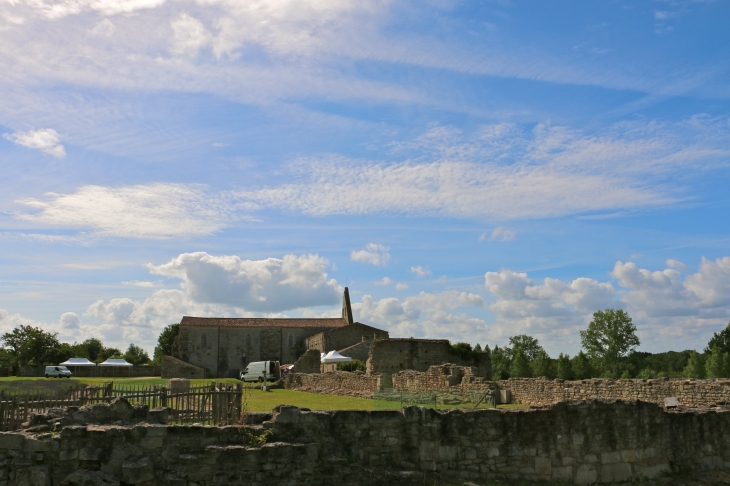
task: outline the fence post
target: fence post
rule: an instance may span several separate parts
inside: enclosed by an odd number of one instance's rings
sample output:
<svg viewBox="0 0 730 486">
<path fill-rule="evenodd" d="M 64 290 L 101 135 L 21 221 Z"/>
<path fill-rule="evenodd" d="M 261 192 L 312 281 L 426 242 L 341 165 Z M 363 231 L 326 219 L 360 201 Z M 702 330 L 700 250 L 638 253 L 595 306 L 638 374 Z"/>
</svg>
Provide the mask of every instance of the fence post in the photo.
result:
<svg viewBox="0 0 730 486">
<path fill-rule="evenodd" d="M 160 398 L 161 406 L 163 407 L 167 407 L 167 402 L 168 404 L 167 397 L 167 387 L 163 386 L 160 389 Z"/>
</svg>

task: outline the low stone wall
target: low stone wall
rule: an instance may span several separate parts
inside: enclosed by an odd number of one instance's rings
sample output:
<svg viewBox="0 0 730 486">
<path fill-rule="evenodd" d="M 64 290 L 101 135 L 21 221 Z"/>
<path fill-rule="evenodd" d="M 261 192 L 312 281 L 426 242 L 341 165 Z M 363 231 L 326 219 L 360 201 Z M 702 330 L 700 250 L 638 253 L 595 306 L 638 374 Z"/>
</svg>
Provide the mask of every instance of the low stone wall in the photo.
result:
<svg viewBox="0 0 730 486">
<path fill-rule="evenodd" d="M 380 375 L 369 376 L 361 372 L 351 372 L 335 371 L 335 372 L 316 374 L 306 374 L 290 372 L 287 376 L 282 379 L 281 383 L 284 388 L 315 393 L 346 396 L 351 396 L 365 398 L 372 398 L 375 391 L 380 388 Z"/>
<path fill-rule="evenodd" d="M 174 378 L 203 379 L 208 377 L 208 373 L 206 369 L 196 366 L 171 356 L 163 356 L 160 369 L 161 377 L 165 379 Z"/>
<path fill-rule="evenodd" d="M 666 473 L 730 468 L 730 412 L 709 411 L 669 412 L 654 404 L 639 402 L 592 402 L 563 403 L 546 409 L 518 410 L 454 410 L 447 413 L 413 406 L 396 411 L 304 411 L 294 407 L 278 406 L 271 419 L 260 426 L 235 426 L 223 427 L 142 425 L 132 426 L 67 426 L 54 434 L 0 433 L 0 483 L 21 486 L 48 486 L 141 484 L 150 486 L 277 485 L 420 485 L 436 479 L 483 481 L 492 479 L 530 481 L 546 480 L 584 485 L 652 478 Z M 261 437 L 268 437 L 268 444 L 260 445 Z"/>
<path fill-rule="evenodd" d="M 683 406 L 708 406 L 716 404 L 730 404 L 730 379 L 707 380 L 691 379 L 668 379 L 664 378 L 647 380 L 632 379 L 628 380 L 598 379 L 575 381 L 518 378 L 496 382 L 499 389 L 511 391 L 513 403 L 535 405 L 573 400 L 594 399 L 606 399 L 639 400 L 663 405 L 666 397 L 676 397 Z"/>
</svg>

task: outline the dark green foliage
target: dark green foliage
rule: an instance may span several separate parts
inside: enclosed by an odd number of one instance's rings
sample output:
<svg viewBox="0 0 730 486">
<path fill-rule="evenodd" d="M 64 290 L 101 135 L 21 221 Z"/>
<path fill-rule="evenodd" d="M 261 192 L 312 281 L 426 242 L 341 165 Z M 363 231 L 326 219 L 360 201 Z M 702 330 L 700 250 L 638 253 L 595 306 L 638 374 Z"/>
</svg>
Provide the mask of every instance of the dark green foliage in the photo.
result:
<svg viewBox="0 0 730 486">
<path fill-rule="evenodd" d="M 573 373 L 574 379 L 579 380 L 586 379 L 594 377 L 594 370 L 590 360 L 586 354 L 581 351 L 576 356 L 571 359 L 571 368 Z"/>
<path fill-rule="evenodd" d="M 104 348 L 103 342 L 95 338 L 91 338 L 86 340 L 81 343 L 85 351 L 84 357 L 86 357 L 91 361 L 96 361 Z"/>
<path fill-rule="evenodd" d="M 123 356 L 126 361 L 134 365 L 140 365 L 145 364 L 150 362 L 149 356 L 147 352 L 138 346 L 131 344 Z"/>
<path fill-rule="evenodd" d="M 347 372 L 360 371 L 365 372 L 366 368 L 366 364 L 361 361 L 353 359 L 351 362 L 342 363 L 338 363 L 336 367 L 338 371 L 349 371 Z"/>
<path fill-rule="evenodd" d="M 172 356 L 176 354 L 175 343 L 177 337 L 179 333 L 179 323 L 174 323 L 165 327 L 159 336 L 157 345 L 154 350 L 153 357 L 153 364 L 160 364 L 163 356 Z"/>
<path fill-rule="evenodd" d="M 695 351 L 691 351 L 690 354 L 687 365 L 683 371 L 683 376 L 690 378 L 695 378 L 702 379 L 706 377 L 706 371 L 705 367 L 706 363 L 706 356 Z"/>
<path fill-rule="evenodd" d="M 30 326 L 22 325 L 5 334 L 0 339 L 7 351 L 7 355 L 12 365 L 17 367 L 28 364 L 37 365 L 53 364 L 57 356 L 56 348 L 58 348 L 60 343 L 57 338 L 57 333 L 49 333 L 41 329 Z"/>
<path fill-rule="evenodd" d="M 729 322 L 725 329 L 718 333 L 714 333 L 707 346 L 704 350 L 706 354 L 712 353 L 713 348 L 718 348 L 721 352 L 730 353 L 730 324 Z"/>
<path fill-rule="evenodd" d="M 474 352 L 479 353 L 483 352 L 482 351 L 481 345 L 478 342 L 474 347 Z"/>
<path fill-rule="evenodd" d="M 707 358 L 705 366 L 706 375 L 707 379 L 724 378 L 730 377 L 730 356 L 727 352 L 723 352 L 719 345 L 717 345 L 711 349 L 711 352 Z"/>
<path fill-rule="evenodd" d="M 507 349 L 495 346 L 491 353 L 492 369 L 492 374 L 493 380 L 497 380 L 508 379 L 510 376 L 510 372 L 511 360 Z"/>
<path fill-rule="evenodd" d="M 117 348 L 108 348 L 104 347 L 97 356 L 96 363 L 100 363 L 107 360 L 112 358 L 119 359 L 123 358 L 123 352 Z"/>
<path fill-rule="evenodd" d="M 607 309 L 603 311 L 597 311 L 593 314 L 593 318 L 586 331 L 580 331 L 582 345 L 589 357 L 601 364 L 602 376 L 619 377 L 626 369 L 622 364 L 623 359 L 641 343 L 636 335 L 636 328 L 633 324 L 630 316 L 624 310 Z"/>
<path fill-rule="evenodd" d="M 573 380 L 573 372 L 570 359 L 568 355 L 561 353 L 558 358 L 556 362 L 556 377 L 565 380 Z"/>
<path fill-rule="evenodd" d="M 516 354 L 515 354 L 510 367 L 510 373 L 511 377 L 532 377 L 532 369 L 530 365 L 530 361 L 525 353 L 519 348 Z"/>
<path fill-rule="evenodd" d="M 553 380 L 556 376 L 556 366 L 554 360 L 552 360 L 544 349 L 541 348 L 534 360 L 531 363 L 532 375 L 536 377 L 546 377 Z"/>
<path fill-rule="evenodd" d="M 525 354 L 525 355 L 530 362 L 535 359 L 542 348 L 536 338 L 526 335 L 518 335 L 509 338 L 513 359 L 518 355 L 520 351 Z"/>
</svg>

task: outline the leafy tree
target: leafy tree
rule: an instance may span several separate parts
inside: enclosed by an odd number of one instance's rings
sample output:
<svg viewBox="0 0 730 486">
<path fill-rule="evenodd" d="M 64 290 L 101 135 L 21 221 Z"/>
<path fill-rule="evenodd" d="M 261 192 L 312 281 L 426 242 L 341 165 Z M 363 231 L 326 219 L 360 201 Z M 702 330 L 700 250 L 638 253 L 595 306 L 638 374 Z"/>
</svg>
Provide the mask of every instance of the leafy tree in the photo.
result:
<svg viewBox="0 0 730 486">
<path fill-rule="evenodd" d="M 706 375 L 707 379 L 724 378 L 729 376 L 728 370 L 730 363 L 730 357 L 727 352 L 722 352 L 721 348 L 717 345 L 712 350 L 711 354 L 707 358 L 705 367 Z"/>
<path fill-rule="evenodd" d="M 160 364 L 163 356 L 173 356 L 175 353 L 175 341 L 179 333 L 179 323 L 174 323 L 165 327 L 158 338 L 158 343 L 154 350 L 153 357 L 153 362 L 156 364 Z"/>
<path fill-rule="evenodd" d="M 98 339 L 94 338 L 88 338 L 80 344 L 85 348 L 86 353 L 85 356 L 91 361 L 96 361 L 104 348 L 103 342 Z"/>
<path fill-rule="evenodd" d="M 557 373 L 557 377 L 564 380 L 572 380 L 574 377 L 570 359 L 567 354 L 560 353 L 556 363 Z"/>
<path fill-rule="evenodd" d="M 689 378 L 698 378 L 700 379 L 705 378 L 706 374 L 705 367 L 705 356 L 692 350 L 687 365 L 684 370 L 683 375 Z"/>
<path fill-rule="evenodd" d="M 525 355 L 530 362 L 535 359 L 542 348 L 536 338 L 526 335 L 518 335 L 509 338 L 513 359 L 518 355 L 520 351 L 525 354 Z"/>
<path fill-rule="evenodd" d="M 714 333 L 707 346 L 704 350 L 706 354 L 712 353 L 713 348 L 719 348 L 721 352 L 730 353 L 730 324 L 729 322 L 725 329 L 718 333 Z"/>
<path fill-rule="evenodd" d="M 117 348 L 108 348 L 104 347 L 99 353 L 95 362 L 100 363 L 109 359 L 123 359 L 123 352 Z"/>
<path fill-rule="evenodd" d="M 477 343 L 474 347 L 474 351 L 480 353 L 482 352 L 482 349 L 479 343 Z"/>
<path fill-rule="evenodd" d="M 510 372 L 511 360 L 507 349 L 496 346 L 491 352 L 492 370 L 492 374 L 493 380 L 497 380 L 508 379 L 510 376 Z"/>
<path fill-rule="evenodd" d="M 651 379 L 656 378 L 657 373 L 652 369 L 650 368 L 644 368 L 638 373 L 637 378 L 642 379 Z"/>
<path fill-rule="evenodd" d="M 531 362 L 532 374 L 536 377 L 546 377 L 549 379 L 554 379 L 556 375 L 555 366 L 553 361 L 544 349 L 541 349 L 538 353 L 535 359 Z"/>
<path fill-rule="evenodd" d="M 586 331 L 580 331 L 582 345 L 590 357 L 599 361 L 604 368 L 604 372 L 613 375 L 618 374 L 620 361 L 641 343 L 636 335 L 636 329 L 629 315 L 623 310 L 606 309 L 605 311 L 598 311 L 593 314 L 593 318 Z"/>
<path fill-rule="evenodd" d="M 7 350 L 13 366 L 20 366 L 28 364 L 37 365 L 51 364 L 54 360 L 51 352 L 60 345 L 57 337 L 57 333 L 49 333 L 41 329 L 27 325 L 22 325 L 3 335 L 0 339 Z"/>
<path fill-rule="evenodd" d="M 574 379 L 578 380 L 587 379 L 593 377 L 594 373 L 593 367 L 587 355 L 581 350 L 576 356 L 572 358 L 571 363 L 571 368 L 573 372 Z"/>
<path fill-rule="evenodd" d="M 138 346 L 134 344 L 130 344 L 130 345 L 123 357 L 126 361 L 134 365 L 140 365 L 145 364 L 151 362 L 148 354 L 145 350 Z"/>
<path fill-rule="evenodd" d="M 517 354 L 515 355 L 510 368 L 510 375 L 513 377 L 532 377 L 532 369 L 530 365 L 530 361 L 526 354 L 522 350 L 518 348 Z"/>
</svg>

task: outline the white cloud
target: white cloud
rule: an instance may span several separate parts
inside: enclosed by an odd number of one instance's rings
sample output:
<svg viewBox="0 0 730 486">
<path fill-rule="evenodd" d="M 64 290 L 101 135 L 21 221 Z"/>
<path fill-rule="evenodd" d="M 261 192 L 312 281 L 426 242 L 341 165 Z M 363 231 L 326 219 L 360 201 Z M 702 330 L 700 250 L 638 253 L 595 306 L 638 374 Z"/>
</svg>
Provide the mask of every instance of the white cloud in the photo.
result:
<svg viewBox="0 0 730 486">
<path fill-rule="evenodd" d="M 409 287 L 407 283 L 397 283 L 395 287 L 397 291 L 407 290 Z"/>
<path fill-rule="evenodd" d="M 108 19 L 105 18 L 94 25 L 90 32 L 94 36 L 99 36 L 109 38 L 113 35 L 116 30 L 116 26 Z"/>
<path fill-rule="evenodd" d="M 211 37 L 202 22 L 184 12 L 171 21 L 171 26 L 174 34 L 170 50 L 174 54 L 193 58 L 197 56 L 200 49 L 210 44 Z"/>
<path fill-rule="evenodd" d="M 304 307 L 336 304 L 341 298 L 342 289 L 334 279 L 328 279 L 325 271 L 330 262 L 316 255 L 285 255 L 282 259 L 270 258 L 263 260 L 243 260 L 237 256 L 213 256 L 203 252 L 181 254 L 163 265 L 147 265 L 151 273 L 181 279 L 183 288 L 192 302 L 210 304 L 222 304 L 238 307 L 250 312 L 276 312 Z"/>
<path fill-rule="evenodd" d="M 82 186 L 73 194 L 47 194 L 46 200 L 28 199 L 19 202 L 39 211 L 35 213 L 22 213 L 17 217 L 34 223 L 56 225 L 68 228 L 88 228 L 100 236 L 139 238 L 161 238 L 195 236 L 211 234 L 225 227 L 231 219 L 235 217 L 234 210 L 247 205 L 237 206 L 234 200 L 210 195 L 200 185 L 170 184 L 157 183 L 155 184 L 115 187 Z"/>
<path fill-rule="evenodd" d="M 505 242 L 514 240 L 516 236 L 516 231 L 505 228 L 501 226 L 497 226 L 491 233 L 489 240 L 492 241 L 496 241 Z"/>
<path fill-rule="evenodd" d="M 417 278 L 423 278 L 432 275 L 432 271 L 427 267 L 417 266 L 412 266 L 410 269 L 411 272 L 415 274 Z"/>
<path fill-rule="evenodd" d="M 689 270 L 687 266 L 683 263 L 677 260 L 673 259 L 667 259 L 666 261 L 666 265 L 671 268 L 678 270 L 682 272 L 688 272 Z"/>
<path fill-rule="evenodd" d="M 81 319 L 76 313 L 72 312 L 67 312 L 62 314 L 59 321 L 61 327 L 65 330 L 74 330 L 79 328 L 81 324 Z"/>
<path fill-rule="evenodd" d="M 379 281 L 374 282 L 375 285 L 379 285 L 383 286 L 392 285 L 394 281 L 387 277 L 382 277 L 384 278 Z"/>
<path fill-rule="evenodd" d="M 66 154 L 63 145 L 60 144 L 60 139 L 59 134 L 53 129 L 48 128 L 25 131 L 17 131 L 11 134 L 3 134 L 3 137 L 16 144 L 29 148 L 40 150 L 49 155 L 59 158 L 64 158 Z"/>
<path fill-rule="evenodd" d="M 49 19 L 57 19 L 73 15 L 77 15 L 83 12 L 90 11 L 97 11 L 104 15 L 127 14 L 132 13 L 138 10 L 149 9 L 158 7 L 165 3 L 166 0 L 62 0 L 58 1 L 36 0 L 31 0 L 25 3 Z M 11 4 L 16 2 L 10 1 Z"/>
<path fill-rule="evenodd" d="M 122 282 L 122 285 L 143 288 L 153 288 L 162 286 L 162 281 L 154 281 L 156 282 L 148 281 L 143 281 L 135 280 L 133 281 L 128 281 Z"/>
<path fill-rule="evenodd" d="M 350 260 L 355 261 L 362 262 L 377 266 L 386 266 L 390 261 L 391 257 L 389 253 L 389 248 L 381 244 L 369 243 L 364 250 L 353 250 L 350 255 Z"/>
<path fill-rule="evenodd" d="M 398 147 L 399 152 L 405 150 L 414 158 L 406 162 L 390 163 L 350 160 L 333 157 L 315 160 L 303 158 L 292 165 L 292 173 L 300 177 L 299 181 L 241 195 L 266 206 L 298 211 L 315 216 L 339 214 L 394 214 L 500 220 L 536 218 L 664 205 L 678 202 L 677 197 L 669 192 L 664 179 L 667 173 L 692 167 L 726 165 L 729 152 L 718 133 L 727 133 L 727 121 L 698 119 L 671 125 L 628 123 L 618 124 L 600 133 L 589 134 L 567 127 L 540 124 L 528 133 L 513 126 L 487 126 L 468 136 L 448 127 L 434 127 L 424 135 Z M 514 238 L 514 230 L 498 229 L 495 239 Z"/>
</svg>

